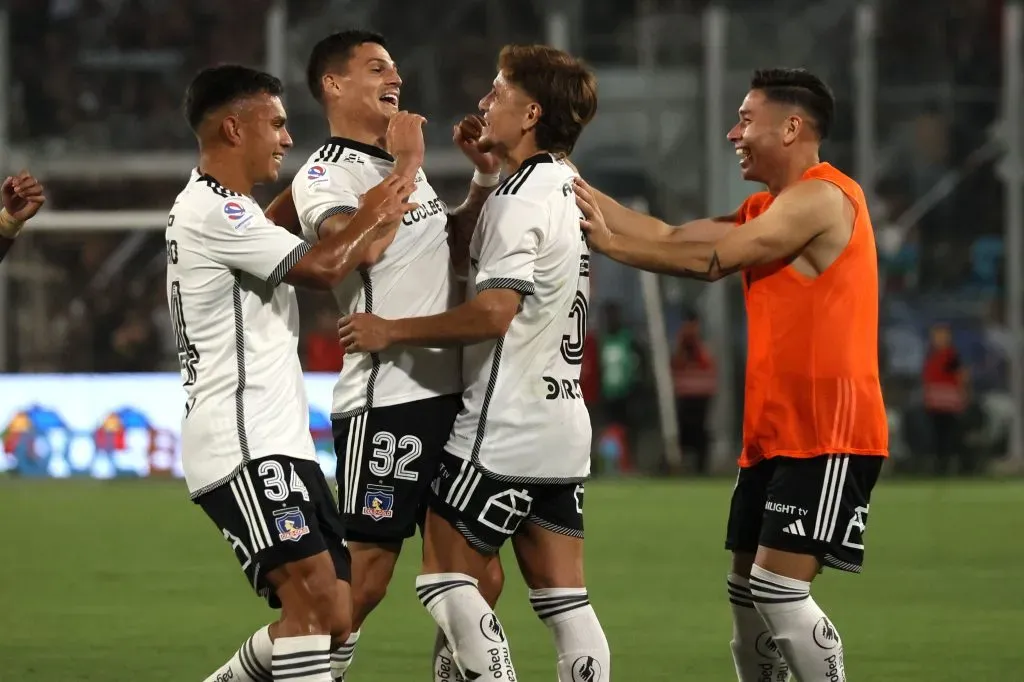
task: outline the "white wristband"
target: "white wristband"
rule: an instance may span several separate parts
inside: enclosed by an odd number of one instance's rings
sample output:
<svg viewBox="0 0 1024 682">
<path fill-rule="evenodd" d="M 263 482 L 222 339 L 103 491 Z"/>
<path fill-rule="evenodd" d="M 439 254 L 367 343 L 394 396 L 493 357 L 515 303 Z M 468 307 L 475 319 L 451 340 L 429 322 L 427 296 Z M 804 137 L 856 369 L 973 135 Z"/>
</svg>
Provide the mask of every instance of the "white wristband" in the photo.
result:
<svg viewBox="0 0 1024 682">
<path fill-rule="evenodd" d="M 487 174 L 475 169 L 472 182 L 477 185 L 486 188 L 494 187 L 500 183 L 500 171 L 495 173 Z"/>
</svg>

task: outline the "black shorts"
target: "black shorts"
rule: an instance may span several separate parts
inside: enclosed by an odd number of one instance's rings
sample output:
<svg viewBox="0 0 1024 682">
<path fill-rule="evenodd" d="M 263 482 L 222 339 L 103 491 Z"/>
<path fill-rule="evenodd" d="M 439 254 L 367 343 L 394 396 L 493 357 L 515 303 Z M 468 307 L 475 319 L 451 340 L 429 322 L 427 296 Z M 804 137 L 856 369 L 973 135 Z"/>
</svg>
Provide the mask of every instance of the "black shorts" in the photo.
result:
<svg viewBox="0 0 1024 682">
<path fill-rule="evenodd" d="M 351 577 L 350 555 L 344 543 L 344 528 L 328 484 L 317 462 L 277 455 L 250 461 L 235 478 L 195 499 L 231 545 L 242 568 L 254 590 L 276 609 L 281 605 L 266 577 L 267 573 L 286 564 L 328 551 L 333 559 L 337 578 L 349 582 Z"/>
<path fill-rule="evenodd" d="M 425 512 L 427 491 L 435 475 L 440 456 L 448 440 L 456 417 L 462 406 L 461 394 L 452 394 L 397 405 L 375 408 L 353 417 L 332 420 L 336 454 L 339 507 L 345 522 L 348 540 L 360 542 L 399 542 L 413 535 Z"/>
<path fill-rule="evenodd" d="M 885 457 L 837 454 L 805 459 L 784 457 L 766 459 L 751 467 L 740 470 L 733 493 L 727 530 L 726 550 L 755 553 L 758 545 L 789 552 L 813 555 L 826 567 L 860 573 L 864 557 L 864 541 L 871 493 L 879 476 Z"/>
<path fill-rule="evenodd" d="M 524 520 L 553 532 L 582 539 L 584 535 L 583 513 L 584 483 L 523 484 L 499 481 L 469 461 L 444 451 L 430 495 L 430 507 L 460 531 L 470 544 L 479 552 L 486 555 L 496 554 L 506 540 L 516 534 Z"/>
</svg>

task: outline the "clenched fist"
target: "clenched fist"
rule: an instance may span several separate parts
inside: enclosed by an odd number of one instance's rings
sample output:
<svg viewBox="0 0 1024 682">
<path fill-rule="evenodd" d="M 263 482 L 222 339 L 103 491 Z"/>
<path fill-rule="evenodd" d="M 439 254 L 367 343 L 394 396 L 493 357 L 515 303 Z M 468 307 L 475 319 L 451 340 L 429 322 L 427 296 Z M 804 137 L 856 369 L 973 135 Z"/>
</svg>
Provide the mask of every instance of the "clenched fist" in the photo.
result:
<svg viewBox="0 0 1024 682">
<path fill-rule="evenodd" d="M 16 176 L 6 178 L 0 187 L 3 205 L 10 217 L 19 222 L 23 222 L 34 216 L 40 209 L 45 202 L 45 198 L 42 185 L 27 171 L 23 171 Z"/>
<path fill-rule="evenodd" d="M 478 115 L 469 115 L 453 128 L 453 140 L 457 146 L 475 166 L 478 171 L 484 174 L 492 174 L 500 171 L 500 159 L 492 152 L 481 149 L 480 141 L 485 125 L 483 118 Z"/>
<path fill-rule="evenodd" d="M 407 174 L 414 175 L 422 165 L 425 153 L 425 145 L 422 128 L 426 120 L 423 116 L 406 111 L 401 111 L 390 118 L 386 136 L 386 144 L 388 152 L 395 158 L 398 165 L 412 172 Z"/>
</svg>

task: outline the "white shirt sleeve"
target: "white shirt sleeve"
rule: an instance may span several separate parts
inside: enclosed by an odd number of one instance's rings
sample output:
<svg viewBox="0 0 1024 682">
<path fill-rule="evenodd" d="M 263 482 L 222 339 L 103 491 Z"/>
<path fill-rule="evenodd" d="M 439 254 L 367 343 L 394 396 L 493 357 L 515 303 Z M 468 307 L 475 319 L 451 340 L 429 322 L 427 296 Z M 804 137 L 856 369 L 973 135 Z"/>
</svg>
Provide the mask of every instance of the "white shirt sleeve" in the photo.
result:
<svg viewBox="0 0 1024 682">
<path fill-rule="evenodd" d="M 477 292 L 493 288 L 511 289 L 524 294 L 534 294 L 534 268 L 543 236 L 543 225 L 546 221 L 545 207 L 513 195 L 491 196 L 486 203 L 482 211 L 478 228 L 481 240 L 475 285 Z"/>
<path fill-rule="evenodd" d="M 207 216 L 201 236 L 208 258 L 231 269 L 244 271 L 265 281 L 273 287 L 278 286 L 290 270 L 312 248 L 307 242 L 267 219 L 258 205 L 245 197 L 230 197 L 220 202 Z"/>
<path fill-rule="evenodd" d="M 296 174 L 292 184 L 292 194 L 304 236 L 311 244 L 318 241 L 320 227 L 325 220 L 333 215 L 342 214 L 352 215 L 357 211 L 361 196 L 367 189 L 365 181 L 357 170 L 345 165 L 328 164 L 320 162 L 309 164 Z"/>
</svg>

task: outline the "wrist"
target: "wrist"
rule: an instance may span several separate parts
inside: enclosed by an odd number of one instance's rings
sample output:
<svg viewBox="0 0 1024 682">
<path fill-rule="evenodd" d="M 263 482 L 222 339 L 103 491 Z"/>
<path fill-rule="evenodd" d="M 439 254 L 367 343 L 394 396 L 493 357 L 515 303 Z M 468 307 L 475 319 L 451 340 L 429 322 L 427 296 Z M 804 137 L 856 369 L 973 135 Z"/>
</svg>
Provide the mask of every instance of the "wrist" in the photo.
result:
<svg viewBox="0 0 1024 682">
<path fill-rule="evenodd" d="M 16 219 L 8 212 L 5 207 L 0 210 L 0 237 L 8 239 L 15 239 L 21 231 L 25 221 Z"/>
<path fill-rule="evenodd" d="M 386 340 L 389 347 L 406 343 L 409 339 L 409 319 L 392 319 L 387 321 L 386 330 Z"/>
<path fill-rule="evenodd" d="M 423 164 L 424 158 L 423 154 L 404 154 L 396 156 L 395 167 L 395 173 L 411 178 L 415 176 Z"/>
<path fill-rule="evenodd" d="M 500 170 L 493 172 L 494 173 L 482 171 L 478 168 L 474 170 L 472 182 L 477 185 L 484 188 L 490 188 L 496 186 L 500 183 Z"/>
<path fill-rule="evenodd" d="M 621 239 L 613 233 L 609 233 L 604 250 L 606 255 L 611 256 L 618 255 Z"/>
</svg>

